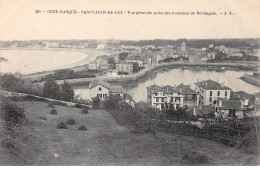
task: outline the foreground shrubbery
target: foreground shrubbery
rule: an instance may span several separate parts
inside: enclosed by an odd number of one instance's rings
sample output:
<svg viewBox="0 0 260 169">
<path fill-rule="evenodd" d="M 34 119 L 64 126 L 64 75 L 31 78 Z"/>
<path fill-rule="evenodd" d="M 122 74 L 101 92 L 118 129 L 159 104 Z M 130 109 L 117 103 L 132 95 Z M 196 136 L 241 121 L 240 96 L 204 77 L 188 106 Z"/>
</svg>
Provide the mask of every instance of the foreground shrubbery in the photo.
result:
<svg viewBox="0 0 260 169">
<path fill-rule="evenodd" d="M 203 154 L 202 154 L 195 152 L 190 152 L 192 153 L 188 153 L 183 156 L 181 161 L 180 164 L 181 165 L 190 165 L 195 166 L 202 165 L 206 165 L 208 164 L 208 160 L 207 156 L 206 156 Z"/>
<path fill-rule="evenodd" d="M 73 125 L 76 123 L 74 119 L 70 119 L 66 122 L 68 123 L 66 124 Z"/>
<path fill-rule="evenodd" d="M 89 114 L 88 109 L 84 108 L 81 112 L 83 114 Z"/>
<path fill-rule="evenodd" d="M 80 130 L 86 131 L 87 129 L 87 127 L 83 125 L 82 125 L 77 129 Z"/>
<path fill-rule="evenodd" d="M 5 123 L 5 127 L 6 125 L 8 130 L 9 130 L 14 126 L 16 126 L 22 123 L 25 119 L 26 115 L 24 113 L 24 109 L 23 109 L 19 107 L 14 103 L 13 103 L 7 99 L 3 98 L 0 98 L 1 102 L 0 107 L 0 119 Z"/>
<path fill-rule="evenodd" d="M 66 124 L 62 122 L 58 124 L 57 128 L 60 129 L 68 129 L 68 128 L 67 124 Z"/>
<path fill-rule="evenodd" d="M 155 133 L 155 121 L 153 121 L 153 118 L 157 118 L 159 111 L 155 109 L 148 108 L 146 104 L 138 104 L 134 107 L 131 106 L 125 102 L 119 97 L 121 96 L 113 95 L 108 97 L 106 101 L 104 101 L 104 105 L 106 110 L 108 110 L 120 125 L 123 125 L 130 129 L 132 133 Z M 142 111 L 139 110 L 144 110 Z"/>
<path fill-rule="evenodd" d="M 56 109 L 52 109 L 50 113 L 50 114 L 55 115 L 57 115 L 58 114 Z"/>
<path fill-rule="evenodd" d="M 54 104 L 51 102 L 50 102 L 47 107 L 52 108 L 54 108 Z"/>
</svg>

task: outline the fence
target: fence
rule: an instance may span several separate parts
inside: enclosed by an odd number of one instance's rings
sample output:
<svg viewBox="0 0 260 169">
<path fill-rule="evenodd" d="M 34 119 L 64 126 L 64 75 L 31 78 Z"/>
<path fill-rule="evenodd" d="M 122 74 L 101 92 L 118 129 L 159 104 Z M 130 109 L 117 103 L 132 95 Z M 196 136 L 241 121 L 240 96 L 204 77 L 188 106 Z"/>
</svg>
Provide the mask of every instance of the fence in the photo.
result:
<svg viewBox="0 0 260 169">
<path fill-rule="evenodd" d="M 246 134 L 250 132 L 250 129 L 244 130 L 239 129 L 239 127 L 237 128 L 233 128 L 229 126 L 219 125 L 212 125 L 201 128 L 198 128 L 197 126 L 186 123 L 172 123 L 162 120 L 164 121 L 158 121 L 156 125 L 156 130 L 161 131 L 169 133 L 181 135 L 192 136 L 196 137 L 210 140 L 215 141 L 222 143 L 226 145 L 235 146 L 241 144 L 243 140 L 243 137 L 247 135 Z M 257 138 L 255 137 L 251 137 L 255 139 Z M 252 127 L 251 130 L 253 130 Z"/>
</svg>

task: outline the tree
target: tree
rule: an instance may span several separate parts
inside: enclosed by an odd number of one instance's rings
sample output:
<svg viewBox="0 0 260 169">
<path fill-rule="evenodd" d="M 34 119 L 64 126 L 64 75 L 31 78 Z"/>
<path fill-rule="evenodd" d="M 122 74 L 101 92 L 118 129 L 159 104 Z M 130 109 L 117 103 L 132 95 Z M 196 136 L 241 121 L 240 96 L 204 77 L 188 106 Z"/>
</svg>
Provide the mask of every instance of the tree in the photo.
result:
<svg viewBox="0 0 260 169">
<path fill-rule="evenodd" d="M 109 95 L 104 102 L 104 106 L 105 104 L 106 108 L 111 109 L 115 109 L 119 102 L 122 101 L 122 97 L 118 95 L 112 95 L 114 94 L 110 95 Z"/>
<path fill-rule="evenodd" d="M 141 68 L 140 68 L 138 63 L 134 62 L 133 65 L 133 73 L 137 73 L 136 72 L 140 71 Z"/>
<path fill-rule="evenodd" d="M 99 97 L 98 96 L 94 98 L 92 98 L 93 108 L 94 109 L 99 109 L 100 107 L 101 101 Z"/>
<path fill-rule="evenodd" d="M 45 82 L 43 88 L 43 96 L 46 97 L 53 99 L 59 99 L 59 87 L 55 80 L 52 78 L 48 78 Z"/>
<path fill-rule="evenodd" d="M 68 83 L 64 81 L 64 82 L 61 86 L 60 94 L 58 95 L 60 95 L 60 99 L 65 101 L 69 101 L 73 100 L 74 96 L 74 91 L 70 85 L 68 84 L 70 83 Z"/>
<path fill-rule="evenodd" d="M 115 69 L 116 67 L 116 63 L 114 58 L 110 57 L 109 59 L 108 57 L 108 62 L 111 67 L 111 69 Z"/>
<path fill-rule="evenodd" d="M 8 60 L 2 57 L 0 57 L 0 73 L 1 71 L 1 62 L 7 62 Z"/>
</svg>

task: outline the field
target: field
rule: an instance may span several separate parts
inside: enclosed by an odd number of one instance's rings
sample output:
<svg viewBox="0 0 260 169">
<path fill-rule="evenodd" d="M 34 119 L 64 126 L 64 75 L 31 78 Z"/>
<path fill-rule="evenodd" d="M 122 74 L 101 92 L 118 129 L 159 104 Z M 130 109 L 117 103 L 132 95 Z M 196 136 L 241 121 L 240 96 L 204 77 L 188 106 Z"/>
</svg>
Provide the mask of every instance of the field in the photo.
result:
<svg viewBox="0 0 260 169">
<path fill-rule="evenodd" d="M 113 117 L 107 111 L 101 110 L 90 110 L 88 114 L 81 114 L 81 109 L 54 105 L 59 114 L 55 115 L 50 114 L 51 108 L 47 107 L 48 104 L 43 102 L 17 102 L 18 106 L 25 108 L 28 121 L 24 125 L 28 136 L 22 141 L 29 146 L 28 155 L 21 158 L 4 149 L 0 150 L 0 164 L 3 165 L 180 165 L 181 158 L 187 153 L 194 152 L 198 152 L 208 157 L 208 163 L 204 165 L 259 165 L 259 160 L 257 156 L 244 153 L 240 150 L 220 144 L 215 142 L 197 138 L 184 136 L 161 133 L 151 134 L 134 134 L 124 127 L 118 125 Z M 76 125 L 68 125 L 69 129 L 57 129 L 57 126 L 61 121 L 66 123 L 69 118 L 75 119 Z M 84 131 L 77 130 L 80 125 L 85 125 L 88 130 Z M 42 119 L 44 116 L 47 120 Z"/>
</svg>

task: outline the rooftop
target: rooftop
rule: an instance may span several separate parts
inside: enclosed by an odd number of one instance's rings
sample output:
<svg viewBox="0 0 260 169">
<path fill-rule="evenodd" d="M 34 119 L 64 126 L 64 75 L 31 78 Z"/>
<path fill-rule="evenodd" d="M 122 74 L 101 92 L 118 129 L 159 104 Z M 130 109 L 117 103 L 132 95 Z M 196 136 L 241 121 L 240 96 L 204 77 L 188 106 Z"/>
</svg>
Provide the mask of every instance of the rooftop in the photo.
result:
<svg viewBox="0 0 260 169">
<path fill-rule="evenodd" d="M 123 93 L 123 87 L 121 86 L 110 86 L 109 92 L 114 93 Z"/>
<path fill-rule="evenodd" d="M 109 84 L 105 81 L 98 79 L 100 80 L 94 80 L 90 83 L 89 87 L 90 89 L 98 85 L 102 85 L 104 87 L 109 88 Z"/>
<path fill-rule="evenodd" d="M 206 90 L 231 90 L 230 88 L 225 86 L 221 84 L 211 80 L 206 80 L 208 81 L 204 81 L 195 83 L 195 85 L 196 85 L 205 89 Z"/>
<path fill-rule="evenodd" d="M 160 87 L 160 86 L 153 84 L 155 85 L 152 85 L 148 87 L 147 88 L 148 91 L 153 94 L 153 93 L 162 92 L 167 94 L 174 93 L 181 93 L 180 90 L 174 87 L 169 85 Z"/>
<path fill-rule="evenodd" d="M 191 94 L 189 95 L 193 94 L 198 95 L 198 93 L 194 90 L 191 89 L 189 85 L 185 85 L 181 83 L 181 84 L 176 87 L 178 89 L 181 91 L 183 91 L 181 92 L 185 95 Z"/>
<path fill-rule="evenodd" d="M 228 110 L 243 110 L 243 108 L 241 106 L 241 102 L 240 101 L 228 100 L 226 101 L 222 101 L 222 105 L 221 109 Z"/>
</svg>

